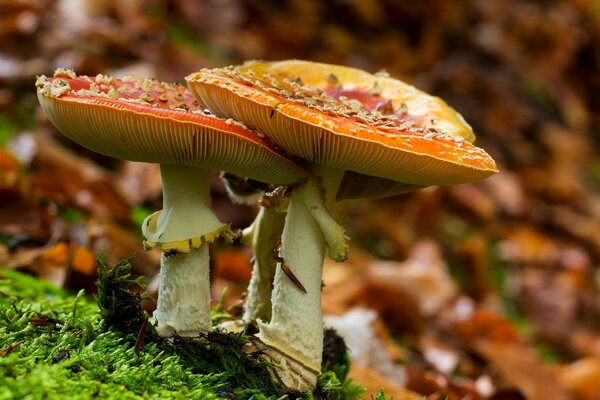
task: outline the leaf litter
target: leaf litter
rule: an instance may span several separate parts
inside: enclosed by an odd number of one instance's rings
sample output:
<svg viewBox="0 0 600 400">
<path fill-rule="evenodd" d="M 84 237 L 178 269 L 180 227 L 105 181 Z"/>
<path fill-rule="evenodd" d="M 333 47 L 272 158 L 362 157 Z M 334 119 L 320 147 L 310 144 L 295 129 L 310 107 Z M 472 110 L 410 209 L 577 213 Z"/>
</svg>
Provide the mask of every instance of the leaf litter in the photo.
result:
<svg viewBox="0 0 600 400">
<path fill-rule="evenodd" d="M 54 66 L 70 67 L 82 74 L 137 73 L 166 81 L 179 81 L 193 70 L 252 59 L 304 58 L 387 71 L 445 99 L 464 115 L 478 135 L 477 144 L 489 150 L 503 172 L 481 183 L 445 188 L 433 188 L 391 199 L 355 201 L 340 204 L 339 214 L 353 239 L 350 259 L 342 265 L 326 264 L 323 311 L 339 318 L 361 307 L 375 314 L 360 325 L 373 343 L 379 343 L 386 360 L 403 373 L 404 379 L 381 373 L 382 366 L 355 361 L 349 375 L 370 388 L 366 396 L 379 397 L 380 386 L 397 399 L 409 392 L 429 398 L 491 398 L 598 399 L 600 347 L 598 262 L 600 258 L 599 208 L 600 161 L 595 133 L 600 130 L 600 114 L 597 48 L 600 30 L 592 2 L 501 0 L 441 5 L 426 1 L 402 4 L 388 0 L 324 5 L 316 0 L 289 1 L 275 7 L 268 2 L 230 1 L 218 7 L 182 0 L 122 2 L 24 0 L 3 4 L 0 44 L 0 265 L 48 280 L 68 290 L 94 292 L 95 270 L 90 268 L 90 257 L 104 250 L 109 265 L 131 256 L 132 274 L 152 279 L 158 272 L 159 254 L 142 251 L 135 221 L 146 210 L 160 208 L 160 182 L 155 169 L 130 165 L 88 152 L 63 139 L 37 110 L 33 85 L 35 75 L 51 73 Z M 213 273 L 213 297 L 217 302 L 226 286 L 225 305 L 238 303 L 245 289 L 242 277 L 248 276 L 247 251 L 239 246 L 227 249 L 218 244 L 213 250 L 219 266 Z M 217 178 L 213 185 L 215 210 L 239 229 L 249 225 L 256 211 L 252 206 L 231 206 Z M 71 365 L 77 358 L 70 345 L 91 335 L 87 327 L 77 326 L 83 332 L 43 356 L 50 360 L 63 353 L 56 365 Z M 35 321 L 63 321 L 69 325 L 68 313 L 51 313 L 25 311 Z M 3 361 L 15 356 L 25 344 L 18 339 L 0 348 Z M 120 368 L 107 375 L 96 371 L 96 378 L 119 380 Z M 183 382 L 201 378 L 178 370 L 174 375 Z M 29 377 L 32 388 L 47 378 L 36 372 Z M 106 387 L 103 382 L 90 395 L 102 394 Z M 53 323 L 22 328 L 49 329 Z M 86 306 L 80 306 L 80 316 L 89 315 Z M 113 352 L 131 351 L 117 344 Z M 142 304 L 151 312 L 150 300 Z"/>
</svg>

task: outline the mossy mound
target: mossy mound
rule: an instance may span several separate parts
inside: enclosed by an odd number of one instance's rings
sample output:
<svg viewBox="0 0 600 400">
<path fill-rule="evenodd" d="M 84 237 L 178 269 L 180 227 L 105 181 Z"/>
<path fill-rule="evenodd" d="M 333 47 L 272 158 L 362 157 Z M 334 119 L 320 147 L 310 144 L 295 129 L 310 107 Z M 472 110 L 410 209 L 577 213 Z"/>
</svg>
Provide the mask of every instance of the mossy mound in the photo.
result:
<svg viewBox="0 0 600 400">
<path fill-rule="evenodd" d="M 287 393 L 273 382 L 260 355 L 249 356 L 241 349 L 250 340 L 242 334 L 233 334 L 216 331 L 199 338 L 164 340 L 156 334 L 140 304 L 141 296 L 130 288 L 139 284 L 128 276 L 128 261 L 111 268 L 101 263 L 100 271 L 98 304 L 85 297 L 83 291 L 73 296 L 31 277 L 11 271 L 0 270 L 0 399 L 147 399 L 151 398 L 170 399 L 275 399 L 287 394 L 287 398 L 341 399 L 358 399 L 362 391 L 360 387 L 344 380 L 348 365 L 337 364 L 324 373 L 315 393 Z"/>
</svg>

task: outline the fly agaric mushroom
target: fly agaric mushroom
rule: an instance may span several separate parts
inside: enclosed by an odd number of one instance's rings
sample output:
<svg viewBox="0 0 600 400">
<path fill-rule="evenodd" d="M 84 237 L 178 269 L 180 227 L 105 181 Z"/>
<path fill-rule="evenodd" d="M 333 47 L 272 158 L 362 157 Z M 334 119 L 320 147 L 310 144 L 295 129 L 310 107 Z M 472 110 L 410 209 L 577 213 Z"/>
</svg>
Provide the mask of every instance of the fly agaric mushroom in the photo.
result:
<svg viewBox="0 0 600 400">
<path fill-rule="evenodd" d="M 250 62 L 243 66 L 201 71 L 186 77 L 191 90 L 216 115 L 234 118 L 263 131 L 268 138 L 291 154 L 302 157 L 312 163 L 310 179 L 292 190 L 280 251 L 281 264 L 286 264 L 306 289 L 306 295 L 278 269 L 276 273 L 272 302 L 272 318 L 268 324 L 259 323 L 260 331 L 258 336 L 267 346 L 267 354 L 283 366 L 277 374 L 286 385 L 300 389 L 314 386 L 320 370 L 323 334 L 320 298 L 322 267 L 326 243 L 331 259 L 344 260 L 347 248 L 343 231 L 328 214 L 336 197 L 358 197 L 368 194 L 363 190 L 339 191 L 349 173 L 357 177 L 371 176 L 383 183 L 398 182 L 400 191 L 408 191 L 417 187 L 438 184 L 458 184 L 482 179 L 496 172 L 496 165 L 486 152 L 466 141 L 473 138 L 471 129 L 457 113 L 440 100 L 388 76 L 374 75 L 351 68 L 300 61 L 270 63 Z M 377 194 L 386 194 L 381 185 L 374 185 Z"/>
<path fill-rule="evenodd" d="M 146 247 L 160 249 L 162 253 L 158 305 L 154 314 L 160 335 L 194 336 L 211 329 L 208 244 L 220 236 L 230 241 L 235 234 L 228 225 L 219 221 L 209 208 L 211 169 L 223 169 L 273 184 L 292 184 L 305 178 L 306 172 L 279 149 L 255 132 L 234 121 L 221 119 L 203 112 L 198 103 L 184 87 L 148 79 L 140 80 L 132 78 L 117 79 L 103 74 L 95 77 L 78 76 L 72 71 L 60 69 L 52 78 L 39 77 L 36 83 L 39 101 L 51 122 L 66 136 L 90 150 L 116 158 L 160 164 L 163 183 L 163 209 L 147 217 L 142 228 Z"/>
<path fill-rule="evenodd" d="M 266 322 L 270 321 L 272 308 L 271 295 L 276 267 L 276 250 L 280 242 L 284 226 L 288 203 L 288 199 L 285 195 L 286 188 L 282 186 L 277 187 L 270 191 L 268 186 L 246 178 L 237 176 L 226 172 L 222 177 L 229 196 L 235 203 L 248 204 L 259 204 L 260 208 L 252 224 L 242 232 L 242 241 L 247 245 L 251 246 L 253 254 L 251 278 L 248 287 L 241 324 L 245 325 L 259 319 Z"/>
</svg>

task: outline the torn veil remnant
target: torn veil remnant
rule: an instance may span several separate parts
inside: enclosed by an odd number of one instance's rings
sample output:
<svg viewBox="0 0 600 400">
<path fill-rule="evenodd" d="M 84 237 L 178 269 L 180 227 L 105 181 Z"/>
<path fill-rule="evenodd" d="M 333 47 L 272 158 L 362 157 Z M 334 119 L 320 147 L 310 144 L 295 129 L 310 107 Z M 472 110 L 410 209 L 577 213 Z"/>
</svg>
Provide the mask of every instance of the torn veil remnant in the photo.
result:
<svg viewBox="0 0 600 400">
<path fill-rule="evenodd" d="M 194 336 L 211 328 L 208 244 L 220 236 L 230 241 L 235 235 L 228 225 L 219 221 L 210 209 L 210 178 L 212 169 L 224 170 L 273 184 L 287 185 L 302 181 L 306 175 L 305 170 L 277 147 L 240 123 L 218 118 L 204 112 L 203 108 L 184 87 L 146 79 L 127 78 L 119 79 L 104 75 L 94 77 L 78 76 L 72 71 L 59 69 L 52 78 L 39 77 L 36 83 L 39 101 L 51 122 L 66 136 L 88 149 L 108 156 L 135 161 L 160 163 L 163 182 L 163 210 L 150 215 L 143 223 L 142 231 L 146 240 L 145 246 L 162 250 L 159 297 L 155 317 L 160 335 Z"/>
<path fill-rule="evenodd" d="M 459 114 L 439 99 L 383 74 L 374 75 L 352 68 L 294 60 L 278 62 L 250 62 L 240 66 L 201 71 L 187 77 L 188 87 L 215 115 L 236 119 L 262 131 L 268 138 L 291 154 L 302 157 L 311 163 L 311 178 L 293 189 L 284 228 L 280 255 L 306 289 L 306 295 L 278 269 L 276 273 L 272 301 L 272 316 L 269 323 L 260 323 L 259 339 L 267 345 L 266 353 L 283 366 L 275 372 L 286 385 L 299 389 L 313 386 L 320 371 L 323 337 L 320 297 L 322 265 L 326 246 L 332 259 L 339 261 L 347 256 L 347 246 L 344 231 L 329 214 L 336 199 L 391 195 L 437 184 L 456 184 L 479 180 L 497 172 L 496 164 L 486 152 L 470 143 L 474 137 L 472 131 Z"/>
</svg>

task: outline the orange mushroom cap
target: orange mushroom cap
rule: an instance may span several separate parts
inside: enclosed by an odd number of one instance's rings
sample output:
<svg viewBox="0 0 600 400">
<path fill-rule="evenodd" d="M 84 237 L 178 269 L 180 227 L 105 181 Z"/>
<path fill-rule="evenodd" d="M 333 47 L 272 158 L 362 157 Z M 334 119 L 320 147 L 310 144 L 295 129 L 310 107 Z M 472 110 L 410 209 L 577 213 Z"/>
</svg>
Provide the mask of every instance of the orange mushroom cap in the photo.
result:
<svg viewBox="0 0 600 400">
<path fill-rule="evenodd" d="M 241 66 L 216 69 L 205 69 L 186 78 L 191 91 L 217 115 L 244 121 L 248 126 L 262 130 L 269 139 L 289 152 L 311 162 L 358 173 L 383 179 L 375 185 L 379 195 L 389 182 L 400 182 L 399 188 L 406 192 L 429 184 L 456 184 L 480 180 L 498 171 L 492 158 L 483 150 L 471 144 L 472 131 L 459 114 L 441 101 L 397 80 L 346 67 L 293 60 L 273 63 L 250 62 Z M 368 195 L 367 191 L 352 183 L 343 182 L 340 192 L 346 191 L 340 198 Z"/>
<path fill-rule="evenodd" d="M 113 157 L 135 161 L 191 166 L 208 169 L 221 169 L 272 184 L 293 184 L 306 178 L 306 172 L 297 160 L 291 159 L 285 152 L 258 133 L 235 121 L 218 118 L 203 111 L 203 107 L 186 88 L 180 85 L 163 83 L 152 79 L 116 78 L 104 75 L 94 77 L 76 76 L 74 72 L 60 69 L 53 78 L 39 77 L 36 83 L 40 103 L 52 123 L 66 136 L 90 150 Z"/>
</svg>

